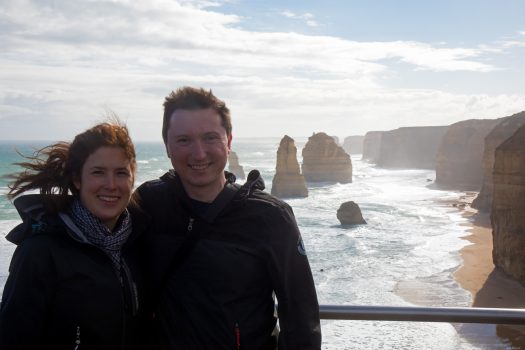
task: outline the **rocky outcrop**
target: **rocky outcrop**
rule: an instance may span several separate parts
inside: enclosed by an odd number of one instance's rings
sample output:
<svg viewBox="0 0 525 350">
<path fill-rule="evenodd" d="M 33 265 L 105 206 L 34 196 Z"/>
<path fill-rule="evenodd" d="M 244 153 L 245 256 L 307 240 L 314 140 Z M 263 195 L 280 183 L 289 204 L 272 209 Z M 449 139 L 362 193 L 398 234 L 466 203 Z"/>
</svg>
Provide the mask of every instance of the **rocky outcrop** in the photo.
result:
<svg viewBox="0 0 525 350">
<path fill-rule="evenodd" d="M 493 231 L 493 257 L 494 265 L 525 285 L 525 165 L 525 126 L 521 126 L 511 137 L 496 148 L 493 176 L 494 187 L 491 220 Z"/>
<path fill-rule="evenodd" d="M 379 156 L 381 144 L 381 139 L 383 132 L 381 131 L 370 131 L 365 134 L 363 142 L 363 148 L 362 159 L 372 163 L 376 163 Z"/>
<path fill-rule="evenodd" d="M 281 141 L 277 153 L 277 157 L 276 172 L 272 181 L 272 185 L 271 194 L 281 198 L 306 197 L 308 196 L 308 190 L 306 186 L 305 178 L 300 173 L 300 168 L 297 159 L 297 149 L 294 140 L 288 136 L 286 134 Z"/>
<path fill-rule="evenodd" d="M 302 151 L 303 161 L 302 168 L 302 172 L 307 182 L 334 182 L 347 183 L 352 182 L 352 164 L 349 155 L 345 153 L 342 147 L 336 144 L 333 138 L 329 136 L 325 133 L 321 132 L 315 134 L 309 138 Z"/>
<path fill-rule="evenodd" d="M 354 201 L 343 202 L 337 212 L 337 217 L 342 225 L 346 225 L 367 224 L 362 215 L 361 211 L 359 207 Z"/>
<path fill-rule="evenodd" d="M 243 168 L 239 163 L 239 160 L 237 154 L 233 151 L 231 151 L 228 157 L 229 168 L 228 168 L 231 173 L 235 174 L 236 177 L 240 179 L 245 179 L 245 174 Z"/>
<path fill-rule="evenodd" d="M 482 160 L 485 140 L 485 136 L 497 125 L 498 121 L 493 119 L 487 119 L 481 120 L 473 119 L 463 121 L 450 125 L 439 148 L 436 160 L 436 178 L 435 183 L 441 187 L 476 191 L 480 189 L 482 184 L 483 176 Z"/>
<path fill-rule="evenodd" d="M 379 155 L 376 164 L 381 167 L 390 168 L 411 168 L 434 169 L 435 165 L 435 157 L 443 136 L 448 128 L 447 126 L 431 126 L 429 127 L 404 127 L 389 131 L 383 132 L 381 139 L 381 143 Z"/>
<path fill-rule="evenodd" d="M 510 137 L 523 125 L 525 125 L 525 111 L 524 111 L 508 117 L 497 119 L 499 122 L 485 138 L 483 158 L 482 162 L 483 172 L 483 182 L 479 193 L 472 203 L 472 207 L 477 209 L 483 212 L 487 212 L 491 210 L 492 203 L 493 183 L 493 179 L 492 175 L 495 157 L 495 151 L 498 146 Z"/>
<path fill-rule="evenodd" d="M 363 144 L 365 136 L 361 136 L 356 135 L 352 136 L 345 137 L 343 144 L 343 148 L 347 154 L 362 154 L 363 152 Z"/>
</svg>

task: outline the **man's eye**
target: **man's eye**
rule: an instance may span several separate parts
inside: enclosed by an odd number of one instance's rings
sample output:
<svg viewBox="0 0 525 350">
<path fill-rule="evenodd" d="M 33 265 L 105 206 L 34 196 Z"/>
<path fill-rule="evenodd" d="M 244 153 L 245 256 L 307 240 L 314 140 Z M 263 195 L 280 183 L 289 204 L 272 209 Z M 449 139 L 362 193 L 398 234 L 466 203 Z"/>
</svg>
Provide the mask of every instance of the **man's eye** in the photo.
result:
<svg viewBox="0 0 525 350">
<path fill-rule="evenodd" d="M 181 145 L 185 145 L 189 144 L 190 140 L 186 138 L 181 138 L 176 140 L 176 144 Z"/>
<path fill-rule="evenodd" d="M 205 142 L 208 143 L 214 143 L 220 141 L 220 137 L 217 135 L 207 135 L 205 138 Z"/>
<path fill-rule="evenodd" d="M 96 175 L 101 175 L 105 173 L 101 170 L 93 170 L 91 173 L 91 174 Z"/>
</svg>

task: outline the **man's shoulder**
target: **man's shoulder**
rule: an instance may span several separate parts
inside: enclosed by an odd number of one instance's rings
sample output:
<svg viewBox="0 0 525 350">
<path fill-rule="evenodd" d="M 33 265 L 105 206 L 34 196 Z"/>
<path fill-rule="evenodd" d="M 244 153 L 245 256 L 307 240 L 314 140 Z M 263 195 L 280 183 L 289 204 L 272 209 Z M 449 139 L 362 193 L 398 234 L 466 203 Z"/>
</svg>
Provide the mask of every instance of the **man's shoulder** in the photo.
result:
<svg viewBox="0 0 525 350">
<path fill-rule="evenodd" d="M 281 199 L 264 191 L 260 190 L 255 190 L 251 195 L 248 200 L 249 205 L 256 207 L 260 209 L 265 209 L 271 212 L 280 212 L 285 211 L 287 212 L 292 211 L 290 205 Z"/>
</svg>

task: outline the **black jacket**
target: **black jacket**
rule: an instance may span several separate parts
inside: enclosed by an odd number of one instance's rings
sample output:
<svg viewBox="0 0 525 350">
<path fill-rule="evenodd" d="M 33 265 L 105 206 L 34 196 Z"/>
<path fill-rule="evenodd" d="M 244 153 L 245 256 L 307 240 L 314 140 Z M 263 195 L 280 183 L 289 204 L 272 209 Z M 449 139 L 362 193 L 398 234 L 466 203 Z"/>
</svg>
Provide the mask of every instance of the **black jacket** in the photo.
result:
<svg viewBox="0 0 525 350">
<path fill-rule="evenodd" d="M 12 258 L 9 276 L 5 285 L 0 308 L 0 349 L 20 350 L 37 349 L 69 350 L 134 349 L 140 346 L 138 323 L 139 315 L 138 310 L 140 285 L 139 280 L 138 255 L 132 242 L 137 232 L 132 233 L 122 252 L 124 265 L 121 282 L 109 257 L 101 250 L 88 242 L 66 214 L 53 215 L 48 214 L 39 195 L 27 195 L 16 199 L 15 204 L 24 222 L 9 232 L 7 239 L 18 245 Z"/>
<path fill-rule="evenodd" d="M 317 297 L 311 272 L 296 222 L 291 209 L 287 204 L 262 191 L 264 184 L 257 171 L 251 174 L 246 182 L 213 221 L 200 214 L 186 194 L 175 172 L 171 171 L 158 180 L 145 183 L 136 190 L 135 197 L 140 205 L 152 218 L 146 239 L 148 276 L 152 278 L 153 293 L 157 298 L 153 333 L 154 349 L 182 349 L 186 350 L 229 349 L 262 350 L 277 348 L 272 332 L 276 323 L 273 291 L 277 297 L 280 329 L 279 349 L 309 350 L 320 349 L 321 339 Z"/>
</svg>

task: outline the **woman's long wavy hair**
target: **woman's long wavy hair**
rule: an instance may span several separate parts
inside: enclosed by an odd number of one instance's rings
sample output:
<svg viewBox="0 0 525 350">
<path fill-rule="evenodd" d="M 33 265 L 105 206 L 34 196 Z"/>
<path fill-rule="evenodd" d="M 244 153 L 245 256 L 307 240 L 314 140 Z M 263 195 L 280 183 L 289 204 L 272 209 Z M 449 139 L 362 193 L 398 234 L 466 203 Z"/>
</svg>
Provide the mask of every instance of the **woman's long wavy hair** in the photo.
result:
<svg viewBox="0 0 525 350">
<path fill-rule="evenodd" d="M 59 211 L 64 209 L 70 199 L 70 194 L 76 197 L 79 193 L 74 184 L 74 180 L 79 179 L 82 172 L 82 168 L 88 157 L 99 148 L 105 146 L 121 148 L 130 162 L 133 178 L 136 170 L 136 156 L 134 146 L 126 126 L 114 116 L 111 122 L 100 123 L 82 133 L 77 135 L 71 143 L 65 142 L 60 142 L 47 146 L 35 151 L 32 156 L 23 156 L 27 161 L 14 164 L 25 170 L 6 176 L 13 181 L 9 185 L 8 199 L 11 199 L 29 190 L 37 190 L 44 195 L 54 195 L 45 197 L 50 199 L 53 209 Z"/>
</svg>

